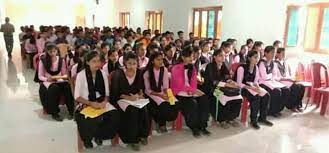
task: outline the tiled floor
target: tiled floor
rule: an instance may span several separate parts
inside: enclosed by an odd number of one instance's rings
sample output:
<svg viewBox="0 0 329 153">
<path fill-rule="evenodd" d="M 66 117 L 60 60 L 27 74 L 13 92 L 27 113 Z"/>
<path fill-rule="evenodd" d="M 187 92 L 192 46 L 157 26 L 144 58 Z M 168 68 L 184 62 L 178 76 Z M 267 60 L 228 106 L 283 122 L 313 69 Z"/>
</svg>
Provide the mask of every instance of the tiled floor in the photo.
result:
<svg viewBox="0 0 329 153">
<path fill-rule="evenodd" d="M 258 131 L 246 127 L 236 128 L 232 128 L 225 130 L 215 127 L 209 128 L 214 134 L 209 137 L 203 137 L 199 139 L 193 138 L 188 130 L 180 132 L 171 132 L 162 136 L 156 135 L 152 136 L 149 145 L 142 148 L 141 152 L 158 153 L 328 153 L 329 145 L 329 118 L 321 117 L 318 112 L 310 108 L 304 114 L 293 114 L 288 111 L 284 111 L 284 117 L 277 119 L 269 118 L 274 122 L 275 126 L 271 128 L 265 127 Z M 13 60 L 9 62 L 3 51 L 3 44 L 0 47 L 0 132 L 0 153 L 73 153 L 77 152 L 76 126 L 74 122 L 66 120 L 60 123 L 52 121 L 49 117 L 42 114 L 41 107 L 38 97 L 38 86 L 33 81 L 34 71 L 21 68 L 27 66 L 21 62 L 19 50 L 15 49 Z M 123 153 L 128 152 L 132 152 L 123 145 L 113 147 L 106 145 L 86 152 L 98 152 L 102 153 L 113 152 Z"/>
</svg>

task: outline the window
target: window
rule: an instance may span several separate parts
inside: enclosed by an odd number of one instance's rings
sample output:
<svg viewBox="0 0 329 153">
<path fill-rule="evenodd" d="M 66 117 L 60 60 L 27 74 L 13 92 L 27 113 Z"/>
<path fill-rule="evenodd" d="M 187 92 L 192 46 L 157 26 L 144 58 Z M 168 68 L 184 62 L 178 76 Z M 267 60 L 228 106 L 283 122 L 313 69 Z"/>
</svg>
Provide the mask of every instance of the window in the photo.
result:
<svg viewBox="0 0 329 153">
<path fill-rule="evenodd" d="M 193 12 L 193 30 L 194 34 L 198 37 L 205 38 L 220 38 L 221 34 L 222 20 L 222 11 L 221 13 L 222 7 L 209 7 L 207 8 L 195 8 Z"/>
<path fill-rule="evenodd" d="M 120 13 L 120 23 L 121 27 L 127 27 L 125 26 L 129 27 L 130 25 L 130 13 L 128 12 L 124 12 Z"/>
<path fill-rule="evenodd" d="M 147 11 L 146 14 L 146 20 L 147 28 L 150 29 L 151 29 L 152 33 L 156 30 L 159 30 L 161 34 L 162 30 L 163 24 L 163 15 L 161 11 Z"/>
<path fill-rule="evenodd" d="M 285 37 L 285 45 L 288 47 L 303 46 L 305 50 L 317 53 L 325 53 L 329 54 L 329 3 L 316 3 L 303 6 L 289 6 L 287 10 L 287 17 Z"/>
</svg>

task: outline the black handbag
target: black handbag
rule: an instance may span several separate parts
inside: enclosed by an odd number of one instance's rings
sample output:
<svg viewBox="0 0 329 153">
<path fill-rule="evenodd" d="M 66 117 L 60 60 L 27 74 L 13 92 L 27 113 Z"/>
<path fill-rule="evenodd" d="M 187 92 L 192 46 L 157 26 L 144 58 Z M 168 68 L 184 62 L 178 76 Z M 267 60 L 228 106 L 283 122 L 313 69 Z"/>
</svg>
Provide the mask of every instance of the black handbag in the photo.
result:
<svg viewBox="0 0 329 153">
<path fill-rule="evenodd" d="M 241 92 L 240 88 L 236 88 L 226 87 L 220 87 L 220 91 L 222 91 L 224 95 L 229 96 L 237 96 L 241 94 Z"/>
</svg>

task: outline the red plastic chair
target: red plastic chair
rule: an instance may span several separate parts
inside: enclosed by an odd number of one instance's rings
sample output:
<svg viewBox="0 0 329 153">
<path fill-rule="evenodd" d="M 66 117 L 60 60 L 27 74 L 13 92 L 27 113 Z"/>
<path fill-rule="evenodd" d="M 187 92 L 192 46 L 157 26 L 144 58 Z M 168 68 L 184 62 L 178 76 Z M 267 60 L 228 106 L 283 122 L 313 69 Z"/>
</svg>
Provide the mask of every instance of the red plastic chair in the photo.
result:
<svg viewBox="0 0 329 153">
<path fill-rule="evenodd" d="M 245 125 L 247 121 L 248 110 L 249 108 L 249 102 L 245 96 L 243 99 L 241 110 L 241 123 Z"/>
<path fill-rule="evenodd" d="M 320 113 L 320 115 L 324 116 L 326 112 L 328 102 L 329 90 L 329 80 L 328 76 L 327 67 L 324 65 L 320 63 L 312 63 L 312 69 L 314 88 L 314 101 L 312 101 L 316 104 L 317 108 L 321 106 Z M 324 79 L 321 72 L 321 70 L 324 70 Z"/>
<path fill-rule="evenodd" d="M 310 84 L 312 84 L 311 81 L 312 81 L 311 66 L 307 66 L 307 67 L 306 69 L 303 63 L 299 63 L 296 71 L 296 77 L 295 77 L 297 81 L 301 81 L 306 82 Z M 311 98 L 313 85 L 309 86 L 304 86 L 306 91 L 307 91 L 307 96 L 306 94 L 307 100 L 307 101 L 306 105 L 304 109 L 305 109 L 305 111 L 308 106 L 309 102 Z"/>
<path fill-rule="evenodd" d="M 173 129 L 177 131 L 181 131 L 182 129 L 183 122 L 182 124 L 183 120 L 183 116 L 181 112 L 178 112 L 178 115 L 175 121 L 173 122 L 172 127 Z"/>
<path fill-rule="evenodd" d="M 320 92 L 319 89 L 321 89 L 323 87 L 329 87 L 328 77 L 327 68 L 326 66 L 321 63 L 318 63 L 316 62 L 311 64 L 312 78 L 313 89 L 312 92 L 313 103 L 316 104 L 317 108 L 320 106 L 321 98 L 322 96 L 327 96 L 323 94 L 325 92 Z M 326 78 L 322 78 L 321 73 L 322 68 L 324 71 L 324 77 Z M 327 97 L 323 97 L 325 98 Z"/>
</svg>

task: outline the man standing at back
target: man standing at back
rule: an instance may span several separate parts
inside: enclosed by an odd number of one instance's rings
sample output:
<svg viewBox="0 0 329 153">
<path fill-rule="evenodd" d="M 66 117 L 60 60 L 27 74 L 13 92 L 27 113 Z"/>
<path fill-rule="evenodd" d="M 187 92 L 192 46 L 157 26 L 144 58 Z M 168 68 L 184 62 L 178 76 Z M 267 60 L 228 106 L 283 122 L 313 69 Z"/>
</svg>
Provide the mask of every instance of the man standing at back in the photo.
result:
<svg viewBox="0 0 329 153">
<path fill-rule="evenodd" d="M 11 52 L 12 54 L 14 40 L 13 39 L 13 34 L 15 31 L 14 26 L 10 23 L 9 22 L 10 20 L 7 16 L 5 19 L 5 24 L 2 24 L 0 30 L 0 32 L 3 32 L 6 48 L 6 49 L 8 53 L 8 57 L 12 58 L 11 57 Z"/>
</svg>

